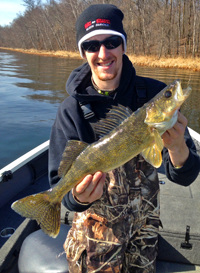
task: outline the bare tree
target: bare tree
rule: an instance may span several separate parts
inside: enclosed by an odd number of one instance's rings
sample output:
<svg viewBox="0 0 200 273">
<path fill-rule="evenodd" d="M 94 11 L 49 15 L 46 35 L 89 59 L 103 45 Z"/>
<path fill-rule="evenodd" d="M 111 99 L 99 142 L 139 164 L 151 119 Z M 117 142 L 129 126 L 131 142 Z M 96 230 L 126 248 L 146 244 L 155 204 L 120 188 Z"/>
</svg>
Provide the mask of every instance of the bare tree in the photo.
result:
<svg viewBox="0 0 200 273">
<path fill-rule="evenodd" d="M 194 16 L 193 21 L 193 41 L 192 56 L 194 59 L 195 55 L 196 41 L 196 29 L 197 13 L 197 4 L 195 0 L 192 1 L 193 7 L 193 18 Z"/>
<path fill-rule="evenodd" d="M 191 55 L 194 57 L 199 55 L 200 29 L 200 17 L 198 15 L 200 11 L 200 4 L 199 0 L 109 0 L 61 0 L 58 2 L 54 0 L 46 0 L 46 4 L 42 4 L 40 0 L 22 0 L 26 8 L 24 13 L 19 15 L 9 26 L 4 27 L 0 27 L 0 46 L 42 49 L 49 50 L 68 50 L 77 51 L 75 32 L 75 23 L 80 13 L 91 4 L 102 3 L 108 3 L 116 5 L 121 8 L 124 14 L 124 27 L 128 37 L 128 53 L 142 54 L 147 55 L 151 54 L 156 55 L 160 58 L 162 56 L 173 56 L 178 55 L 186 57 Z"/>
</svg>

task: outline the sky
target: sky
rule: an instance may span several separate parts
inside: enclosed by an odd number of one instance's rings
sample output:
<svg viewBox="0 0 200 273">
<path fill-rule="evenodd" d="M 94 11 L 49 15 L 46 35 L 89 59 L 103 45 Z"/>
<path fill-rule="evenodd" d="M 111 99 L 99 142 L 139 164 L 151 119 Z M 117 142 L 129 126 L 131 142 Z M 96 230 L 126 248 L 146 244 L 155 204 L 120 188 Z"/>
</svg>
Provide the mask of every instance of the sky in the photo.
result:
<svg viewBox="0 0 200 273">
<path fill-rule="evenodd" d="M 9 25 L 13 20 L 17 18 L 17 14 L 22 13 L 22 15 L 25 9 L 25 6 L 23 6 L 23 1 L 21 0 L 0 0 L 0 25 L 2 26 Z"/>
</svg>

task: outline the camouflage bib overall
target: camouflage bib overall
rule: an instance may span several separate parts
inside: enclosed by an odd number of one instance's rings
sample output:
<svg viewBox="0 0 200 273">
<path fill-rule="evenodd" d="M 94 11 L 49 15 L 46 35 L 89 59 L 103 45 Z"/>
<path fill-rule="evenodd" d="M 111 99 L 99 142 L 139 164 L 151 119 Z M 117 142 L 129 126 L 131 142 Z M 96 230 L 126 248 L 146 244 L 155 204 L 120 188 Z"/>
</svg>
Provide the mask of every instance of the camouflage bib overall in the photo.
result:
<svg viewBox="0 0 200 273">
<path fill-rule="evenodd" d="M 157 253 L 158 230 L 160 221 L 159 216 L 160 209 L 159 204 L 159 183 L 156 169 L 146 162 L 142 156 L 138 155 L 126 164 L 108 173 L 102 197 L 98 200 L 87 210 L 81 213 L 76 213 L 73 222 L 72 227 L 68 234 L 64 247 L 69 265 L 70 273 L 83 273 L 106 272 L 114 273 L 118 272 L 151 273 L 155 272 L 155 265 Z"/>
</svg>

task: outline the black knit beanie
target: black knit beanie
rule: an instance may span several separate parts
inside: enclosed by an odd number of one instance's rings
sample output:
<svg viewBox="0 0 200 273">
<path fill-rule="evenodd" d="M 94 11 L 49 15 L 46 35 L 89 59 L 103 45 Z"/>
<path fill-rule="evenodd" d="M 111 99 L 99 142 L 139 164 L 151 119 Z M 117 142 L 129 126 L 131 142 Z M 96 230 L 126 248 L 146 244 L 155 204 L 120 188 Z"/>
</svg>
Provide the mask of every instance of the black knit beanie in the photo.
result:
<svg viewBox="0 0 200 273">
<path fill-rule="evenodd" d="M 83 42 L 93 36 L 101 34 L 106 34 L 117 35 L 122 37 L 124 45 L 124 52 L 126 52 L 126 40 L 127 36 L 123 28 L 122 19 L 123 21 L 124 16 L 121 10 L 114 5 L 108 4 L 95 4 L 97 5 L 92 5 L 82 12 L 78 18 L 76 23 L 77 43 L 82 58 L 83 54 L 81 46 Z"/>
</svg>

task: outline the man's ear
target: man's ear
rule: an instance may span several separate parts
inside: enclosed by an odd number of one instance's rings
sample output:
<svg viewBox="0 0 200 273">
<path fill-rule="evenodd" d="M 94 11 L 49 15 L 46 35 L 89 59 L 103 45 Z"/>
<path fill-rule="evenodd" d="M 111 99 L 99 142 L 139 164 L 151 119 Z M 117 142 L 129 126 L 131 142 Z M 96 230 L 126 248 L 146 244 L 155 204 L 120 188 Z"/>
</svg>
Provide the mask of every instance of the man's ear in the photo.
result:
<svg viewBox="0 0 200 273">
<path fill-rule="evenodd" d="M 86 57 L 85 51 L 83 49 L 82 54 L 84 59 L 88 59 Z"/>
</svg>

